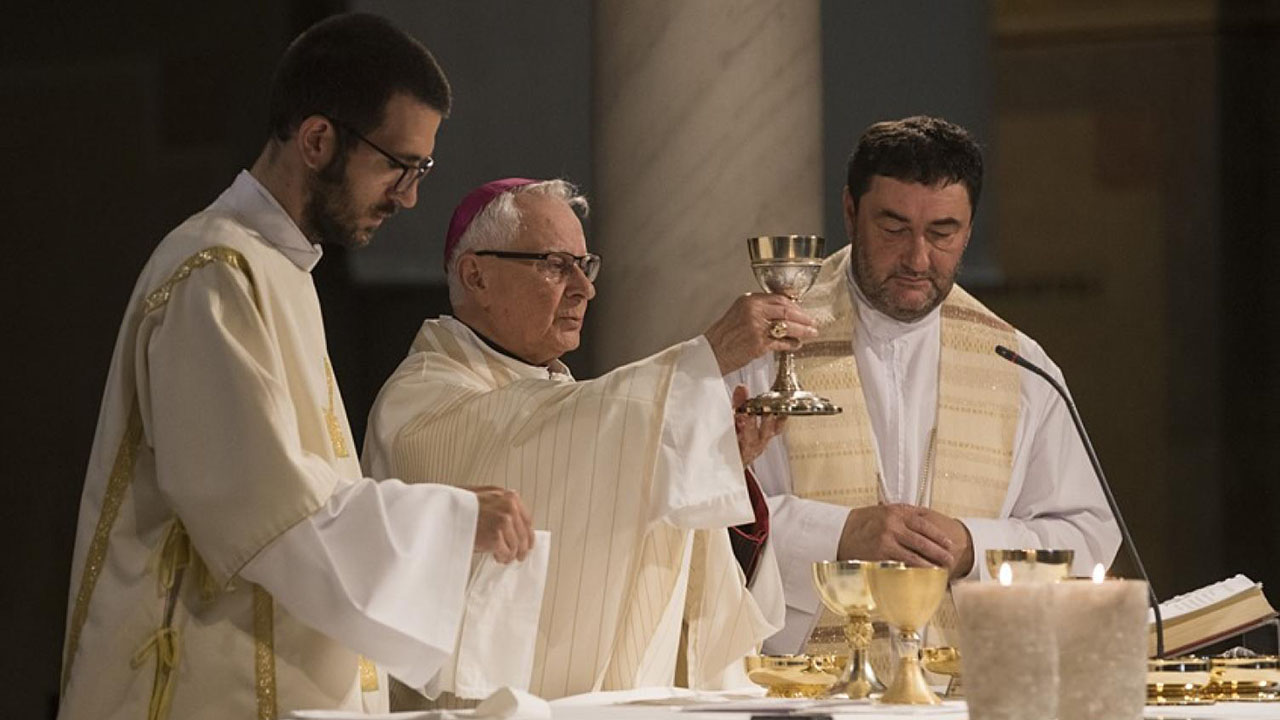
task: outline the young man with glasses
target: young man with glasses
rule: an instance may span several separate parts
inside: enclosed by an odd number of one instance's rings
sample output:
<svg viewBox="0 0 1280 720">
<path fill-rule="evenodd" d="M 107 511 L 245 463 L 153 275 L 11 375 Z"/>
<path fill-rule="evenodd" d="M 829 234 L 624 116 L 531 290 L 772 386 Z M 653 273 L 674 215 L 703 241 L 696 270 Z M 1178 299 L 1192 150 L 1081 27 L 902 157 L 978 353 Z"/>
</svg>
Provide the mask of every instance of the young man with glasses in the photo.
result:
<svg viewBox="0 0 1280 720">
<path fill-rule="evenodd" d="M 364 458 L 368 472 L 419 482 L 457 482 L 461 477 L 518 490 L 531 506 L 535 528 L 552 532 L 552 556 L 532 664 L 531 691 L 549 699 L 588 691 L 681 683 L 694 688 L 715 688 L 742 683 L 741 659 L 780 626 L 783 610 L 778 570 L 768 546 L 765 500 L 742 470 L 779 428 L 777 420 L 758 422 L 736 417 L 721 377 L 767 351 L 796 347 L 814 332 L 809 317 L 781 295 L 757 294 L 740 297 L 704 335 L 594 379 L 575 382 L 560 356 L 578 347 L 587 306 L 594 296 L 601 258 L 589 252 L 578 213 L 586 215 L 587 201 L 565 182 L 510 178 L 484 184 L 465 197 L 455 211 L 446 236 L 445 263 L 454 315 L 425 321 L 408 356 L 380 392 L 370 417 Z M 779 338 L 769 333 L 781 319 L 790 331 Z"/>
<path fill-rule="evenodd" d="M 159 243 L 136 284 L 119 334 L 85 483 L 73 563 L 59 718 L 182 718 L 277 717 L 303 707 L 375 712 L 387 708 L 385 667 L 410 682 L 426 682 L 454 649 L 473 551 L 492 553 L 500 563 L 524 557 L 533 543 L 526 510 L 510 490 L 379 483 L 362 476 L 340 394 L 327 355 L 321 313 L 310 274 L 327 243 L 362 247 L 388 215 L 415 205 L 418 183 L 429 168 L 437 129 L 451 102 L 449 84 L 428 50 L 384 20 L 367 14 L 326 19 L 292 43 L 276 71 L 270 105 L 271 136 L 257 161 L 206 209 L 190 218 Z"/>
</svg>

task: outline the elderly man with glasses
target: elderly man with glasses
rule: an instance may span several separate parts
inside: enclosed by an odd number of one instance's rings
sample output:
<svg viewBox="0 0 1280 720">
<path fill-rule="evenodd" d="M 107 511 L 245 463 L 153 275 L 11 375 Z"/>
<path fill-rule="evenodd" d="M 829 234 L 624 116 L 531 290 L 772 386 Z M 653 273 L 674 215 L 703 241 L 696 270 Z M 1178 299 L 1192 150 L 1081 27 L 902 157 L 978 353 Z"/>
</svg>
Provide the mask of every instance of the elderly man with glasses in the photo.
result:
<svg viewBox="0 0 1280 720">
<path fill-rule="evenodd" d="M 808 315 L 781 296 L 762 294 L 741 296 L 705 334 L 591 380 L 575 382 L 559 357 L 576 347 L 602 258 L 589 252 L 577 211 L 585 215 L 588 203 L 567 181 L 508 178 L 477 187 L 455 210 L 446 239 L 445 258 L 453 315 L 425 321 L 407 357 L 384 386 L 370 416 L 364 458 L 369 473 L 421 482 L 490 484 L 518 491 L 532 510 L 534 528 L 551 532 L 549 571 L 537 629 L 530 690 L 548 699 L 585 692 L 677 683 L 700 689 L 740 683 L 742 658 L 778 629 L 783 616 L 780 577 L 766 537 L 768 506 L 744 468 L 779 429 L 778 420 L 749 421 L 736 415 L 721 377 L 766 352 L 797 346 L 814 332 Z M 769 331 L 784 320 L 789 334 Z"/>
</svg>

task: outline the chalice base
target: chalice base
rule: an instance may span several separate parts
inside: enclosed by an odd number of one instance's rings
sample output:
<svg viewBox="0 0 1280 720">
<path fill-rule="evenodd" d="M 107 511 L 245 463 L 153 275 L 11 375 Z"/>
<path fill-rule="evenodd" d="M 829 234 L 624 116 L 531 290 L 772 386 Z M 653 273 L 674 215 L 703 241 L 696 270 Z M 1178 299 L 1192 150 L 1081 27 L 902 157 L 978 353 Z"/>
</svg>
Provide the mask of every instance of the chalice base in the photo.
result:
<svg viewBox="0 0 1280 720">
<path fill-rule="evenodd" d="M 827 416 L 839 413 L 843 411 L 828 400 L 803 390 L 783 391 L 775 391 L 771 390 L 746 401 L 743 407 L 744 412 L 750 415 L 785 415 L 808 416 Z"/>
<path fill-rule="evenodd" d="M 880 698 L 880 702 L 884 704 L 925 705 L 941 705 L 941 700 L 929 687 L 925 681 L 919 661 L 910 657 L 904 657 L 900 659 L 898 670 L 890 687 Z"/>
</svg>

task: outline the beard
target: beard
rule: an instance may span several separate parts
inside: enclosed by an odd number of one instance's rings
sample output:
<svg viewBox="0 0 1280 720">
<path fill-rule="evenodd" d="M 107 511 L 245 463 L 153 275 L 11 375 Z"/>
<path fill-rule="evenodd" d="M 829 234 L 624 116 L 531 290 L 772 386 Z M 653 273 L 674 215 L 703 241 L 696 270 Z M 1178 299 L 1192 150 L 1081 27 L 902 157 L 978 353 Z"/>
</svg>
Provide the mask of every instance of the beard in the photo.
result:
<svg viewBox="0 0 1280 720">
<path fill-rule="evenodd" d="M 339 151 L 329 163 L 307 179 L 307 199 L 303 212 L 306 234 L 311 241 L 348 248 L 360 248 L 368 245 L 372 238 L 373 230 L 360 231 L 360 214 L 355 207 L 354 194 L 346 175 L 346 152 Z M 395 213 L 398 208 L 394 203 L 386 202 L 371 209 L 371 214 L 378 213 L 389 216 Z"/>
<path fill-rule="evenodd" d="M 884 277 L 878 279 L 872 276 L 871 262 L 856 236 L 852 240 L 854 279 L 863 295 L 874 309 L 900 322 L 914 322 L 926 316 L 942 303 L 950 292 L 962 266 L 958 263 L 951 274 L 945 276 L 932 269 L 923 273 L 912 272 L 899 267 Z M 907 306 L 898 301 L 889 285 L 890 280 L 895 277 L 927 281 L 932 289 L 931 295 L 922 306 Z"/>
</svg>

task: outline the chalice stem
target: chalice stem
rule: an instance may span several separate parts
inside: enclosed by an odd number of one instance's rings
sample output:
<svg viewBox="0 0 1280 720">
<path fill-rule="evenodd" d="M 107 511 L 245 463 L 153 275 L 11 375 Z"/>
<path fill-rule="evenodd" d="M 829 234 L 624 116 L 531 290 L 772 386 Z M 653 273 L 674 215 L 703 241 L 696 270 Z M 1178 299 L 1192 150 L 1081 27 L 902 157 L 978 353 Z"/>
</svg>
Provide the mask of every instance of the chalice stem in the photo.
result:
<svg viewBox="0 0 1280 720">
<path fill-rule="evenodd" d="M 873 690 L 884 689 L 876 678 L 868 662 L 868 650 L 874 630 L 868 617 L 849 617 L 844 630 L 850 649 L 850 656 L 843 683 L 846 693 L 850 699 L 860 699 L 867 698 Z"/>
<path fill-rule="evenodd" d="M 778 367 L 778 371 L 773 384 L 771 390 L 778 393 L 794 393 L 800 389 L 798 380 L 795 373 L 794 352 L 784 350 L 780 350 L 775 353 Z"/>
</svg>

